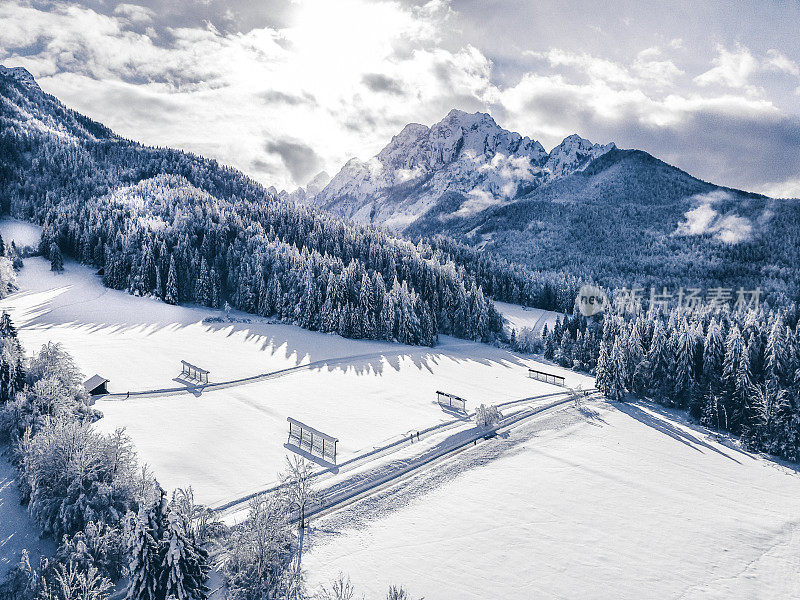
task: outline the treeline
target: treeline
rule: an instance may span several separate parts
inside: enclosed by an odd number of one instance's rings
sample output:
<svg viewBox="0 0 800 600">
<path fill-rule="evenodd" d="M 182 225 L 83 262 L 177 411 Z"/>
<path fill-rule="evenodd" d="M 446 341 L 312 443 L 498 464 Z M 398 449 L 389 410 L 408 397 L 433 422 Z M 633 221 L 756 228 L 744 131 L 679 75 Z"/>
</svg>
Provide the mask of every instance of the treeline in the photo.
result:
<svg viewBox="0 0 800 600">
<path fill-rule="evenodd" d="M 661 404 L 686 410 L 702 424 L 739 435 L 748 448 L 797 461 L 800 457 L 800 328 L 796 307 L 788 312 L 767 310 L 749 311 L 691 311 L 675 309 L 669 312 L 651 311 L 626 317 L 604 316 L 602 320 L 575 315 L 558 322 L 552 331 L 544 331 L 541 339 L 525 331 L 512 339 L 515 347 L 529 351 L 543 351 L 545 356 L 563 366 L 596 373 L 596 387 L 611 399 L 622 400 L 627 392 L 652 399 Z"/>
<path fill-rule="evenodd" d="M 395 340 L 411 344 L 434 344 L 439 332 L 478 341 L 502 337 L 501 319 L 488 297 L 555 308 L 570 306 L 578 283 L 555 274 L 534 273 L 445 239 L 409 241 L 396 238 L 379 229 L 352 224 L 280 201 L 275 194 L 236 171 L 187 153 L 145 147 L 117 137 L 66 110 L 55 99 L 10 78 L 0 77 L 0 95 L 11 99 L 0 104 L 0 209 L 45 226 L 42 253 L 47 257 L 54 242 L 66 254 L 102 270 L 105 284 L 111 287 L 154 296 L 173 303 L 196 302 L 213 308 L 228 302 L 235 308 L 263 315 L 273 315 L 303 327 L 358 338 Z M 51 129 L 31 126 L 17 106 L 47 123 Z"/>
</svg>

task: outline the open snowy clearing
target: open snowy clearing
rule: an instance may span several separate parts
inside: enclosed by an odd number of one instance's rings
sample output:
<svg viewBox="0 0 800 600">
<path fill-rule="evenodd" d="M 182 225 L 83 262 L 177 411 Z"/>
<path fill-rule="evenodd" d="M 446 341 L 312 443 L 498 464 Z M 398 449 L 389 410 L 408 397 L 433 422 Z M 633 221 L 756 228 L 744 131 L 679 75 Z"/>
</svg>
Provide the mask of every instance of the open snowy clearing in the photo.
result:
<svg viewBox="0 0 800 600">
<path fill-rule="evenodd" d="M 125 426 L 144 462 L 148 463 L 166 488 L 192 485 L 200 502 L 211 503 L 226 501 L 272 483 L 285 462 L 288 415 L 339 438 L 339 462 L 415 431 L 454 419 L 436 404 L 435 391 L 441 389 L 467 398 L 469 410 L 481 403 L 493 403 L 551 393 L 559 388 L 527 378 L 527 368 L 536 361 L 488 346 L 445 337 L 435 349 L 377 342 L 348 340 L 237 313 L 232 318 L 250 322 L 206 323 L 206 317 L 224 317 L 224 312 L 197 307 L 179 307 L 105 288 L 90 269 L 69 261 L 63 274 L 51 273 L 47 260 L 29 257 L 18 277 L 19 291 L 0 302 L 0 309 L 9 310 L 28 353 L 49 341 L 60 342 L 72 354 L 87 377 L 97 373 L 108 379 L 111 393 L 186 386 L 182 394 L 98 400 L 97 407 L 106 415 L 97 424 L 105 432 Z M 211 383 L 309 365 L 277 377 L 243 385 L 205 391 L 183 383 L 178 377 L 182 358 L 211 371 Z M 591 379 L 553 367 L 547 369 L 566 375 L 568 384 L 592 387 Z M 14 234 L 0 221 L 0 231 L 8 242 Z"/>
<path fill-rule="evenodd" d="M 331 580 L 340 571 L 349 574 L 359 591 L 369 598 L 381 597 L 389 585 L 401 583 L 426 600 L 483 598 L 704 599 L 757 599 L 800 598 L 800 502 L 800 476 L 793 470 L 717 443 L 703 431 L 684 424 L 675 415 L 638 405 L 590 405 L 581 416 L 574 409 L 512 432 L 507 439 L 476 447 L 425 477 L 389 490 L 384 498 L 364 502 L 315 523 L 303 561 L 313 587 Z"/>
<path fill-rule="evenodd" d="M 558 318 L 563 318 L 564 314 L 531 307 L 526 307 L 518 305 L 495 301 L 494 303 L 497 310 L 502 314 L 506 321 L 506 330 L 509 334 L 513 328 L 518 332 L 524 328 L 531 330 L 534 334 L 540 334 L 546 324 L 551 332 Z"/>
</svg>

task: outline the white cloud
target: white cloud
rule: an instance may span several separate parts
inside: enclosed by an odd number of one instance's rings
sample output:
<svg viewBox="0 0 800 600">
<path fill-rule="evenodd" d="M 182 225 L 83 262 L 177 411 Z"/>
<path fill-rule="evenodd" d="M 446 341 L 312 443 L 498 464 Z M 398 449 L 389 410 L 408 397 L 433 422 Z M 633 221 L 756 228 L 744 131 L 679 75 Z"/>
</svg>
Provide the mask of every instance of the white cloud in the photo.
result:
<svg viewBox="0 0 800 600">
<path fill-rule="evenodd" d="M 765 62 L 765 68 L 793 75 L 796 77 L 800 77 L 800 67 L 797 62 L 795 62 L 779 51 L 775 49 L 769 49 L 767 52 Z"/>
<path fill-rule="evenodd" d="M 684 74 L 684 71 L 677 67 L 673 61 L 662 57 L 662 53 L 660 49 L 652 47 L 639 52 L 633 64 L 633 69 L 639 77 L 645 78 L 664 86 L 670 85 L 678 77 Z"/>
<path fill-rule="evenodd" d="M 334 173 L 354 152 L 366 157 L 378 150 L 405 122 L 438 120 L 453 106 L 469 109 L 484 108 L 493 88 L 489 82 L 491 64 L 478 49 L 469 46 L 448 50 L 438 46 L 438 35 L 451 13 L 448 3 L 435 1 L 410 9 L 392 1 L 345 0 L 334 3 L 323 0 L 298 0 L 293 21 L 282 29 L 260 28 L 244 33 L 224 34 L 209 24 L 204 28 L 171 28 L 168 42 L 131 29 L 132 22 L 140 26 L 154 15 L 147 9 L 130 4 L 119 5 L 111 16 L 67 3 L 56 3 L 48 12 L 16 0 L 0 4 L 0 61 L 29 68 L 44 89 L 78 110 L 104 122 L 120 134 L 152 144 L 177 146 L 217 158 L 276 186 L 291 188 L 306 181 L 293 181 L 282 157 L 264 150 L 265 143 L 302 140 Z M 402 94 L 380 93 L 364 83 L 364 75 L 377 73 L 392 79 Z M 21 56 L 13 48 L 38 47 L 42 50 Z"/>
<path fill-rule="evenodd" d="M 748 218 L 740 216 L 733 212 L 721 214 L 714 208 L 715 204 L 734 199 L 731 195 L 722 191 L 716 191 L 711 193 L 695 195 L 690 199 L 696 206 L 685 213 L 685 220 L 679 224 L 675 234 L 685 236 L 695 236 L 707 234 L 713 234 L 715 238 L 725 243 L 734 244 L 749 240 L 752 236 L 753 230 L 753 224 Z"/>
<path fill-rule="evenodd" d="M 139 24 L 152 23 L 155 14 L 153 10 L 143 6 L 132 4 L 124 3 L 117 5 L 113 12 L 116 15 L 125 17 L 133 23 Z"/>
<path fill-rule="evenodd" d="M 800 177 L 792 178 L 783 181 L 770 183 L 764 185 L 758 190 L 762 193 L 773 198 L 800 198 Z"/>
<path fill-rule="evenodd" d="M 548 53 L 537 54 L 546 58 L 552 66 L 567 66 L 575 68 L 583 72 L 593 80 L 619 84 L 633 84 L 635 81 L 626 68 L 612 61 L 585 53 L 577 54 L 563 51 L 559 49 L 551 49 Z M 536 56 L 537 53 L 530 53 Z"/>
<path fill-rule="evenodd" d="M 714 67 L 694 78 L 698 84 L 704 86 L 715 84 L 736 88 L 746 88 L 749 84 L 749 78 L 758 69 L 758 62 L 747 47 L 737 46 L 735 50 L 731 51 L 721 45 L 717 47 L 718 55 L 713 61 Z"/>
</svg>

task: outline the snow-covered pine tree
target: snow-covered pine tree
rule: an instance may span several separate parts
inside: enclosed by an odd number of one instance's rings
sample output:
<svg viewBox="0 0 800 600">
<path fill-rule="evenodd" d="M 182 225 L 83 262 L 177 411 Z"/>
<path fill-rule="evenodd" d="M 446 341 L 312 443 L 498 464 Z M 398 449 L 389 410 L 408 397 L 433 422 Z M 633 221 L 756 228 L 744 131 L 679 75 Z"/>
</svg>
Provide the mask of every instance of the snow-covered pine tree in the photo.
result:
<svg viewBox="0 0 800 600">
<path fill-rule="evenodd" d="M 179 515 L 172 513 L 167 516 L 168 522 L 164 542 L 166 546 L 162 567 L 163 573 L 162 592 L 165 598 L 175 598 L 175 600 L 206 600 L 210 591 L 206 584 L 209 570 L 208 557 L 207 551 L 193 539 L 190 533 L 186 531 Z"/>
<path fill-rule="evenodd" d="M 693 358 L 694 350 L 691 333 L 687 321 L 683 319 L 675 325 L 677 327 L 674 344 L 675 359 L 674 368 L 671 379 L 674 385 L 672 403 L 681 408 L 687 408 L 692 401 L 694 390 L 694 362 Z"/>
<path fill-rule="evenodd" d="M 765 380 L 772 385 L 776 386 L 783 380 L 784 376 L 787 359 L 786 344 L 783 336 L 785 328 L 784 328 L 782 315 L 778 312 L 774 318 L 768 336 L 765 351 Z"/>
<path fill-rule="evenodd" d="M 563 367 L 572 368 L 573 350 L 573 341 L 569 329 L 564 328 L 554 358 L 557 363 Z"/>
<path fill-rule="evenodd" d="M 141 507 L 137 520 L 132 543 L 130 570 L 130 577 L 127 592 L 127 600 L 166 600 L 163 593 L 164 585 L 164 549 L 163 540 L 168 524 L 167 517 L 168 509 L 166 495 L 164 491 L 160 489 L 160 497 L 151 507 Z"/>
<path fill-rule="evenodd" d="M 212 292 L 209 268 L 205 258 L 203 258 L 201 264 L 200 270 L 195 289 L 195 298 L 198 304 L 205 306 L 210 306 L 212 297 Z M 244 288 L 244 284 L 241 284 L 240 290 Z M 240 274 L 240 282 L 242 281 L 242 277 Z"/>
<path fill-rule="evenodd" d="M 656 318 L 649 352 L 647 357 L 650 371 L 647 375 L 649 392 L 655 398 L 661 400 L 668 396 L 671 391 L 669 384 L 673 362 L 673 358 L 669 348 L 669 341 L 662 322 L 659 318 Z"/>
<path fill-rule="evenodd" d="M 639 366 L 643 362 L 645 357 L 641 339 L 637 320 L 630 323 L 629 332 L 624 349 L 625 355 L 626 373 L 627 377 L 626 382 L 626 388 L 635 393 L 639 393 L 641 391 L 638 379 L 636 375 L 641 373 Z"/>
<path fill-rule="evenodd" d="M 727 418 L 725 426 L 738 434 L 744 421 L 747 400 L 752 383 L 749 365 L 749 353 L 738 326 L 733 324 L 726 339 L 726 351 L 723 363 L 722 378 L 724 409 Z"/>
<path fill-rule="evenodd" d="M 169 258 L 170 260 L 166 286 L 164 294 L 164 301 L 169 304 L 176 305 L 179 301 L 179 296 L 177 276 L 175 260 L 174 255 Z"/>
<path fill-rule="evenodd" d="M 50 246 L 49 253 L 51 264 L 51 271 L 58 272 L 62 272 L 64 269 L 63 261 L 63 257 L 60 249 L 57 243 L 53 242 Z"/>
<path fill-rule="evenodd" d="M 601 340 L 599 353 L 596 370 L 596 386 L 598 390 L 606 396 L 608 396 L 610 391 L 611 359 L 609 345 L 606 340 Z"/>
<path fill-rule="evenodd" d="M 612 400 L 617 401 L 621 401 L 624 397 L 626 389 L 625 390 L 626 372 L 625 357 L 622 338 L 618 336 L 614 343 L 610 357 L 609 364 L 609 376 L 607 386 L 608 390 L 606 396 Z"/>
<path fill-rule="evenodd" d="M 542 336 L 544 340 L 544 358 L 548 360 L 552 360 L 555 356 L 557 345 L 557 341 L 555 338 L 555 332 L 549 332 L 547 324 L 546 323 L 542 331 Z"/>
</svg>

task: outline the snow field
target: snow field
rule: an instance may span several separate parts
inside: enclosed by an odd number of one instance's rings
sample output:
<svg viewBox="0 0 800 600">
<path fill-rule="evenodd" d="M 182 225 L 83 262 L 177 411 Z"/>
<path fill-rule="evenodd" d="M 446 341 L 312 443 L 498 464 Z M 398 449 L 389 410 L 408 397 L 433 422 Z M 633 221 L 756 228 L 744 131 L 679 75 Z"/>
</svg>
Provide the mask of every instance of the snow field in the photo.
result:
<svg viewBox="0 0 800 600">
<path fill-rule="evenodd" d="M 348 340 L 236 313 L 231 316 L 251 322 L 203 323 L 204 318 L 225 316 L 221 311 L 195 307 L 178 307 L 104 288 L 91 269 L 67 261 L 65 273 L 51 273 L 47 260 L 29 257 L 18 277 L 19 291 L 0 301 L 0 308 L 9 311 L 28 353 L 51 341 L 63 343 L 87 377 L 97 373 L 109 379 L 110 392 L 178 387 L 181 358 L 210 370 L 210 381 L 216 382 L 305 365 L 310 367 L 246 385 L 203 391 L 189 388 L 181 394 L 123 400 L 101 399 L 95 404 L 105 415 L 96 426 L 106 432 L 124 427 L 132 438 L 142 461 L 148 463 L 166 489 L 191 485 L 199 501 L 210 504 L 230 500 L 274 481 L 287 453 L 287 415 L 339 438 L 339 462 L 424 428 L 454 419 L 436 404 L 435 392 L 440 389 L 467 398 L 470 411 L 481 403 L 493 403 L 550 393 L 560 388 L 528 379 L 526 369 L 536 361 L 488 346 L 445 337 L 437 348 L 419 348 L 381 342 Z M 569 385 L 592 386 L 590 379 L 551 366 L 547 369 L 567 375 Z M 7 238 L 6 222 L 0 222 L 0 232 Z"/>
<path fill-rule="evenodd" d="M 483 448 L 459 456 L 447 468 L 460 474 L 440 484 L 416 481 L 403 500 L 403 488 L 392 491 L 393 510 L 371 512 L 364 502 L 316 523 L 303 559 L 313 589 L 335 577 L 339 571 L 349 574 L 358 590 L 369 598 L 381 597 L 390 584 L 404 583 L 413 594 L 432 600 L 484 598 L 527 599 L 585 598 L 600 599 L 759 599 L 800 598 L 800 572 L 796 560 L 800 545 L 800 476 L 793 470 L 730 448 L 670 416 L 636 405 L 606 407 L 594 419 L 575 418 L 570 426 L 548 430 L 534 424 L 512 431 L 508 450 L 497 459 L 481 462 L 475 458 Z"/>
<path fill-rule="evenodd" d="M 6 573 L 16 565 L 24 548 L 28 550 L 31 566 L 37 566 L 40 555 L 51 556 L 55 551 L 55 546 L 51 539 L 40 539 L 38 529 L 29 516 L 25 507 L 20 504 L 20 495 L 15 481 L 16 473 L 12 465 L 5 456 L 0 455 L 0 581 Z"/>
<path fill-rule="evenodd" d="M 551 311 L 501 302 L 495 301 L 494 303 L 497 310 L 502 314 L 506 321 L 506 331 L 510 334 L 511 328 L 515 329 L 519 333 L 523 328 L 527 328 L 539 335 L 546 324 L 551 332 L 558 318 L 563 318 L 564 314 Z"/>
</svg>

